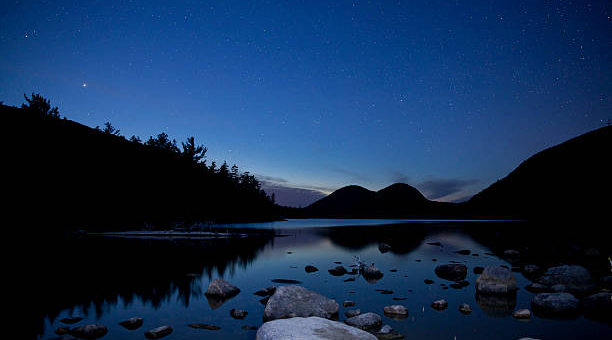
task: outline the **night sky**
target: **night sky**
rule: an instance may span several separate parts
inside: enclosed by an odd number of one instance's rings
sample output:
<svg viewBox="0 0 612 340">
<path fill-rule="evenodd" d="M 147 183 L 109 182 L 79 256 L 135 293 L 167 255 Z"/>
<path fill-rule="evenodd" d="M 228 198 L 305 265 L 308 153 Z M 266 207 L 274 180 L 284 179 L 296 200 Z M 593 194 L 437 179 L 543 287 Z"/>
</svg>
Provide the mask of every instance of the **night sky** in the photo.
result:
<svg viewBox="0 0 612 340">
<path fill-rule="evenodd" d="M 395 182 L 411 183 L 432 200 L 463 201 L 505 175 L 536 152 L 601 126 L 612 114 L 612 1 L 405 1 L 57 1 L 3 1 L 0 16 L 0 98 L 6 105 L 21 105 L 24 93 L 41 93 L 68 118 L 95 128 L 109 121 L 127 137 L 136 135 L 144 139 L 164 131 L 180 143 L 190 136 L 208 147 L 207 160 L 224 161 L 257 175 L 266 188 L 276 188 L 278 202 L 299 207 L 345 185 L 357 184 L 375 191 Z"/>
</svg>

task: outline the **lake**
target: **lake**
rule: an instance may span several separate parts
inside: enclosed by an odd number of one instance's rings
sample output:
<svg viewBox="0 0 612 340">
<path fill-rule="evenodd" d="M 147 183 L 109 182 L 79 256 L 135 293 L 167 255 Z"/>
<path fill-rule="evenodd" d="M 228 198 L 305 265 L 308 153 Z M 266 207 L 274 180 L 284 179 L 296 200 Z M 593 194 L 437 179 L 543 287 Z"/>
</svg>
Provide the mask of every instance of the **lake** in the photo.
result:
<svg viewBox="0 0 612 340">
<path fill-rule="evenodd" d="M 27 316 L 19 328 L 26 331 L 25 338 L 38 339 L 56 338 L 56 328 L 66 326 L 60 319 L 78 316 L 84 318 L 70 327 L 99 322 L 109 328 L 103 339 L 143 339 L 145 330 L 169 324 L 175 331 L 163 339 L 255 339 L 256 330 L 242 329 L 242 326 L 261 326 L 264 306 L 254 291 L 276 284 L 273 279 L 297 280 L 301 286 L 336 300 L 340 305 L 339 321 L 345 320 L 344 311 L 358 307 L 362 312 L 374 312 L 382 316 L 383 322 L 410 339 L 518 339 L 522 337 L 545 339 L 612 339 L 612 327 L 609 320 L 595 320 L 580 316 L 569 319 L 557 319 L 533 315 L 527 322 L 514 319 L 511 314 L 518 309 L 531 307 L 530 299 L 534 295 L 524 288 L 532 282 L 518 272 L 514 272 L 519 289 L 515 297 L 492 301 L 475 295 L 474 283 L 478 275 L 473 273 L 473 267 L 495 265 L 517 266 L 517 261 L 502 258 L 503 250 L 509 246 L 531 256 L 518 264 L 535 263 L 542 266 L 585 258 L 594 276 L 601 276 L 610 270 L 602 251 L 586 251 L 571 240 L 555 241 L 554 251 L 550 247 L 535 250 L 532 243 L 523 243 L 514 231 L 532 228 L 524 222 L 363 220 L 292 220 L 263 224 L 225 226 L 230 229 L 252 227 L 260 231 L 248 237 L 208 239 L 194 238 L 157 238 L 86 237 L 51 240 L 29 244 L 39 250 L 40 257 L 20 260 L 15 269 L 14 290 Z M 368 281 L 356 275 L 331 276 L 328 270 L 339 265 L 354 265 L 354 255 L 378 267 L 385 275 L 378 281 Z M 438 264 L 463 263 L 468 267 L 468 286 L 457 289 L 449 287 L 452 282 L 437 277 L 433 270 Z M 208 300 L 204 294 L 211 280 L 222 277 L 241 289 L 240 294 L 222 303 Z M 383 315 L 383 307 L 400 303 L 409 309 L 409 317 L 395 320 Z M 130 331 L 117 324 L 131 317 L 144 318 L 144 325 L 136 330 Z M 438 299 L 448 300 L 448 309 L 435 311 L 429 304 Z M 219 330 L 192 329 L 187 324 L 204 323 L 219 326 Z M 249 314 L 242 320 L 232 318 L 229 311 L 234 308 L 246 310 Z M 468 303 L 474 311 L 468 315 L 460 314 L 458 305 Z M 567 245 L 584 255 L 557 253 Z M 319 271 L 307 274 L 303 268 L 308 264 L 317 267 Z M 380 243 L 391 245 L 391 251 L 383 252 L 379 248 Z M 343 308 L 342 302 L 355 301 L 355 307 Z M 458 250 L 470 250 L 468 255 L 457 254 Z M 393 294 L 381 294 L 381 290 L 391 290 Z M 424 279 L 434 280 L 433 284 L 425 284 Z"/>
</svg>

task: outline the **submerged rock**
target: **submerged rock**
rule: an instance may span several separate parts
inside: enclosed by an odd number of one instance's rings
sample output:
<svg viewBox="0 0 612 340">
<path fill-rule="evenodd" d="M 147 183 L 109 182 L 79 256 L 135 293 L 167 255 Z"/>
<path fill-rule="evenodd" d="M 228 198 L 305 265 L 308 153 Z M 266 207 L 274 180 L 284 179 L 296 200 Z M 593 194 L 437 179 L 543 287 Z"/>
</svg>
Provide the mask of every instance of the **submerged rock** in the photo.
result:
<svg viewBox="0 0 612 340">
<path fill-rule="evenodd" d="M 222 328 L 220 327 L 215 325 L 205 324 L 188 324 L 189 327 L 197 329 L 214 330 L 218 330 Z"/>
<path fill-rule="evenodd" d="M 484 267 L 478 266 L 477 266 L 473 268 L 473 273 L 476 274 L 480 274 L 484 271 Z"/>
<path fill-rule="evenodd" d="M 477 292 L 490 295 L 505 294 L 512 294 L 517 290 L 516 279 L 510 270 L 507 269 L 500 266 L 487 266 L 482 273 L 477 279 L 475 285 Z"/>
<path fill-rule="evenodd" d="M 70 333 L 70 328 L 68 327 L 59 327 L 53 332 L 56 334 L 62 336 L 60 335 L 65 335 Z"/>
<path fill-rule="evenodd" d="M 343 307 L 350 307 L 355 306 L 355 302 L 351 301 L 344 301 L 343 303 Z"/>
<path fill-rule="evenodd" d="M 318 268 L 314 266 L 310 265 L 306 265 L 308 266 L 305 266 L 305 272 L 310 273 L 318 271 Z"/>
<path fill-rule="evenodd" d="M 429 279 L 425 279 L 424 282 L 424 283 L 430 285 L 428 284 L 433 284 L 434 282 L 434 281 Z"/>
<path fill-rule="evenodd" d="M 269 286 L 269 287 L 262 289 L 261 289 L 254 293 L 254 295 L 262 296 L 263 297 L 273 295 L 276 289 L 276 287 L 274 286 Z"/>
<path fill-rule="evenodd" d="M 345 320 L 345 324 L 364 330 L 376 330 L 380 328 L 382 324 L 382 319 L 379 315 L 374 313 L 369 312 L 367 313 L 361 314 Z"/>
<path fill-rule="evenodd" d="M 277 288 L 275 292 L 269 299 L 266 305 L 263 316 L 264 322 L 267 321 L 290 317 L 303 317 L 316 316 L 329 319 L 337 317 L 339 306 L 337 302 L 324 296 L 300 286 L 282 286 Z"/>
<path fill-rule="evenodd" d="M 583 267 L 575 265 L 563 265 L 561 266 L 551 267 L 536 281 L 543 285 L 551 287 L 560 284 L 565 286 L 567 292 L 574 294 L 585 294 L 591 291 L 595 288 L 595 285 L 588 270 Z"/>
<path fill-rule="evenodd" d="M 328 271 L 331 275 L 336 276 L 341 276 L 349 272 L 347 270 L 344 266 L 338 266 L 336 267 L 328 270 Z"/>
<path fill-rule="evenodd" d="M 71 317 L 67 318 L 64 318 L 59 321 L 65 324 L 73 324 L 78 322 L 84 319 L 81 317 Z"/>
<path fill-rule="evenodd" d="M 149 339 L 158 339 L 166 336 L 172 333 L 173 331 L 172 327 L 165 325 L 167 326 L 162 326 L 149 330 L 145 333 L 145 337 Z"/>
<path fill-rule="evenodd" d="M 467 250 L 463 250 L 455 251 L 455 253 L 462 255 L 468 255 L 472 252 L 471 251 L 466 249 Z"/>
<path fill-rule="evenodd" d="M 534 295 L 531 301 L 533 310 L 545 314 L 550 314 L 562 316 L 568 315 L 572 315 L 578 311 L 579 304 L 579 300 L 569 293 L 541 293 Z"/>
<path fill-rule="evenodd" d="M 392 249 L 391 246 L 385 243 L 380 243 L 378 247 L 378 248 L 381 253 L 385 253 L 391 250 Z"/>
<path fill-rule="evenodd" d="M 242 327 L 241 325 L 241 329 L 246 330 L 258 330 L 258 327 L 254 326 L 247 325 L 243 325 Z"/>
<path fill-rule="evenodd" d="M 138 318 L 134 317 L 127 320 L 121 322 L 118 324 L 129 330 L 133 330 L 137 329 L 143 325 L 143 320 L 142 318 Z"/>
<path fill-rule="evenodd" d="M 76 337 L 83 339 L 96 339 L 102 337 L 107 334 L 108 330 L 105 326 L 98 324 L 90 324 L 82 326 L 70 330 L 70 334 Z"/>
<path fill-rule="evenodd" d="M 375 336 L 365 331 L 334 321 L 318 317 L 296 317 L 288 319 L 280 319 L 264 323 L 257 332 L 256 336 L 256 340 L 277 340 L 298 339 L 321 340 L 339 339 L 354 340 L 377 340 Z"/>
<path fill-rule="evenodd" d="M 467 267 L 463 264 L 445 264 L 443 265 L 439 265 L 435 268 L 435 272 L 438 277 L 451 281 L 457 281 L 464 280 L 467 275 Z"/>
</svg>

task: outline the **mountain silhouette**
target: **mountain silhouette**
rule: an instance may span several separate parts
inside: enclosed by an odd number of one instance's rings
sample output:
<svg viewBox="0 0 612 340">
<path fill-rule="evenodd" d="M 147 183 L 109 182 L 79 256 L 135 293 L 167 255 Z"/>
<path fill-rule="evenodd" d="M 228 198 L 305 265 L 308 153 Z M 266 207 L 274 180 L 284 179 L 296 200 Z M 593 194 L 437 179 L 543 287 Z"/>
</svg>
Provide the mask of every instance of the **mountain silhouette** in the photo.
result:
<svg viewBox="0 0 612 340">
<path fill-rule="evenodd" d="M 609 220 L 611 203 L 612 175 L 611 149 L 612 143 L 612 126 L 606 126 L 579 136 L 539 152 L 526 160 L 504 178 L 494 183 L 470 199 L 467 203 L 465 209 L 471 216 L 494 217 L 506 217 L 532 219 L 585 219 L 594 220 L 603 218 Z"/>
<path fill-rule="evenodd" d="M 446 216 L 453 210 L 452 204 L 431 201 L 425 198 L 416 188 L 404 183 L 396 183 L 376 192 L 356 185 L 352 185 L 341 188 L 321 199 L 304 208 L 302 212 L 306 217 L 317 218 L 397 218 L 420 217 L 433 217 Z"/>
</svg>

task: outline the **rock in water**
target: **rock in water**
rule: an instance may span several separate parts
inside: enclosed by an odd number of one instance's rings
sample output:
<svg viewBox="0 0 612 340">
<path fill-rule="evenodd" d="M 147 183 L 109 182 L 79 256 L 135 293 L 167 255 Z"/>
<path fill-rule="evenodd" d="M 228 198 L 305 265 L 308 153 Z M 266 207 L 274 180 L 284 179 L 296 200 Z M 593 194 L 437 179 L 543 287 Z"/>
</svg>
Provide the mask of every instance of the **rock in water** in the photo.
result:
<svg viewBox="0 0 612 340">
<path fill-rule="evenodd" d="M 316 316 L 329 319 L 336 317 L 339 309 L 339 305 L 336 301 L 300 286 L 281 286 L 276 289 L 274 294 L 270 297 L 266 305 L 263 316 L 264 322 L 279 319 L 290 317 L 303 317 Z"/>
<path fill-rule="evenodd" d="M 477 279 L 475 284 L 477 292 L 484 294 L 490 294 L 495 295 L 502 294 L 512 294 L 517 290 L 516 279 L 510 270 L 504 267 L 492 266 L 488 266 Z"/>
<path fill-rule="evenodd" d="M 233 318 L 238 319 L 244 319 L 248 314 L 248 312 L 240 309 L 232 309 L 230 312 L 230 314 Z"/>
<path fill-rule="evenodd" d="M 463 314 L 470 314 L 472 311 L 471 307 L 467 304 L 463 303 L 465 304 L 461 304 L 458 309 Z"/>
<path fill-rule="evenodd" d="M 107 334 L 108 330 L 105 326 L 98 324 L 89 324 L 75 328 L 70 331 L 70 334 L 76 337 L 83 339 L 96 339 L 102 337 Z"/>
<path fill-rule="evenodd" d="M 137 329 L 143 325 L 143 319 L 134 317 L 124 321 L 123 321 L 118 324 L 129 330 L 133 330 Z"/>
<path fill-rule="evenodd" d="M 408 315 L 409 313 L 408 309 L 405 306 L 401 305 L 391 305 L 389 306 L 385 306 L 384 308 L 384 312 L 385 314 L 398 315 Z"/>
<path fill-rule="evenodd" d="M 361 314 L 361 313 L 360 309 L 350 309 L 352 310 L 348 310 L 343 314 L 348 318 L 350 318 Z"/>
<path fill-rule="evenodd" d="M 269 287 L 262 289 L 261 289 L 254 293 L 254 295 L 263 296 L 261 297 L 269 296 L 273 294 L 276 288 L 275 286 L 269 286 Z"/>
<path fill-rule="evenodd" d="M 573 294 L 585 294 L 591 291 L 595 288 L 595 285 L 588 270 L 583 267 L 575 265 L 561 265 L 563 266 L 551 267 L 536 281 L 540 284 L 551 287 L 557 285 L 563 285 L 566 287 L 566 291 Z"/>
<path fill-rule="evenodd" d="M 355 306 L 355 302 L 351 301 L 344 301 L 343 303 L 343 307 L 350 307 Z"/>
<path fill-rule="evenodd" d="M 519 309 L 513 313 L 513 317 L 517 319 L 529 319 L 531 315 L 531 312 L 527 309 Z"/>
<path fill-rule="evenodd" d="M 444 265 L 440 265 L 435 268 L 435 272 L 438 277 L 451 281 L 459 281 L 464 280 L 467 274 L 467 267 L 463 264 L 446 264 Z"/>
<path fill-rule="evenodd" d="M 346 325 L 336 321 L 333 321 L 318 317 L 295 317 L 288 319 L 280 319 L 264 323 L 257 332 L 256 336 L 256 340 L 277 340 L 298 339 L 321 340 L 339 339 L 354 340 L 376 340 L 377 338 L 373 335 L 357 328 Z"/>
<path fill-rule="evenodd" d="M 365 277 L 374 278 L 381 278 L 383 277 L 383 273 L 376 267 L 373 265 L 365 267 L 362 271 L 362 275 Z"/>
<path fill-rule="evenodd" d="M 431 307 L 437 310 L 443 310 L 447 308 L 448 307 L 448 303 L 447 301 L 442 299 L 443 300 L 439 300 L 432 302 Z"/>
<path fill-rule="evenodd" d="M 369 312 L 362 314 L 356 316 L 345 320 L 345 324 L 364 330 L 376 330 L 380 328 L 382 324 L 382 318 L 377 314 Z"/>
<path fill-rule="evenodd" d="M 307 265 L 305 268 L 305 272 L 310 273 L 318 271 L 318 267 L 317 269 L 316 267 L 311 265 Z"/>
<path fill-rule="evenodd" d="M 220 327 L 215 325 L 205 324 L 188 324 L 188 326 L 197 329 L 214 330 L 218 330 L 222 328 Z"/>
<path fill-rule="evenodd" d="M 349 273 L 348 272 L 344 266 L 338 266 L 336 267 L 328 270 L 329 273 L 334 276 L 341 276 L 347 273 Z"/>
<path fill-rule="evenodd" d="M 145 333 L 145 337 L 149 339 L 158 339 L 166 336 L 172 333 L 173 331 L 172 327 L 165 325 L 167 326 L 163 326 L 152 329 L 146 332 Z"/>
<path fill-rule="evenodd" d="M 392 329 L 392 327 L 388 325 L 384 325 L 378 332 L 374 333 L 377 339 L 382 340 L 387 340 L 404 339 L 404 335 L 403 335 Z"/>
<path fill-rule="evenodd" d="M 534 296 L 531 301 L 533 310 L 546 314 L 552 314 L 562 316 L 575 314 L 578 310 L 579 304 L 579 300 L 569 293 L 539 293 Z"/>
<path fill-rule="evenodd" d="M 229 297 L 237 295 L 240 291 L 240 289 L 226 281 L 220 278 L 216 278 L 210 283 L 205 295 L 208 296 Z"/>
<path fill-rule="evenodd" d="M 378 247 L 378 248 L 381 253 L 385 253 L 391 250 L 391 246 L 385 243 L 380 243 Z"/>
</svg>

